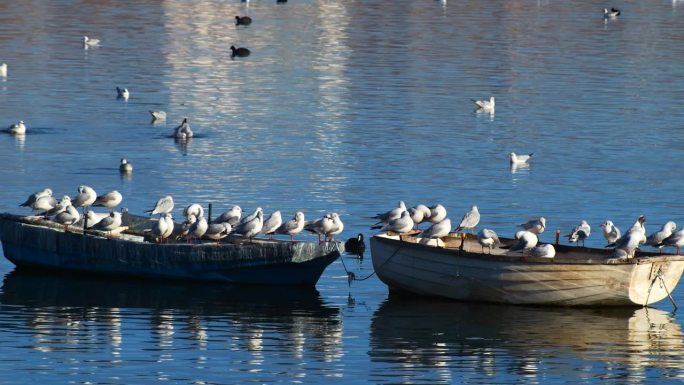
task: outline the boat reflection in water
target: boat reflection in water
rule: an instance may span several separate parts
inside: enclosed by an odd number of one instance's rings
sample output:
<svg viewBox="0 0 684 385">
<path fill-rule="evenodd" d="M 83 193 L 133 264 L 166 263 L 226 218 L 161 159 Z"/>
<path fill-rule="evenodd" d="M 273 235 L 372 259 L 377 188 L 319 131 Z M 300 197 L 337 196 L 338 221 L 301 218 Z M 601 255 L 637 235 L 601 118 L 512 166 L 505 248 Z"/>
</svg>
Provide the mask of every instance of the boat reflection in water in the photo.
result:
<svg viewBox="0 0 684 385">
<path fill-rule="evenodd" d="M 517 382 L 534 383 L 562 383 L 569 378 L 575 378 L 579 381 L 612 380 L 618 383 L 635 382 L 640 383 L 648 379 L 684 379 L 684 334 L 672 314 L 653 308 L 545 308 L 451 302 L 437 299 L 390 296 L 374 314 L 371 327 L 370 357 L 374 363 L 384 363 L 382 372 L 374 375 L 382 381 L 420 383 L 475 383 L 484 384 Z"/>
<path fill-rule="evenodd" d="M 342 327 L 339 308 L 324 304 L 315 288 L 251 286 L 233 286 L 224 284 L 177 281 L 139 281 L 86 277 L 40 272 L 15 271 L 6 275 L 0 293 L 0 321 L 5 331 L 0 330 L 0 339 L 9 340 L 7 333 L 13 335 L 13 346 L 26 346 L 30 349 L 67 355 L 69 350 L 83 352 L 82 362 L 101 362 L 102 368 L 115 363 L 177 361 L 193 363 L 179 368 L 179 373 L 206 377 L 201 361 L 208 358 L 207 350 L 230 352 L 231 366 L 212 369 L 217 380 L 228 372 L 246 373 L 270 359 L 284 364 L 290 376 L 303 376 L 306 368 L 303 362 L 329 362 L 338 360 L 342 353 Z M 112 356 L 101 357 L 104 350 Z M 31 370 L 28 362 L 25 370 Z"/>
</svg>

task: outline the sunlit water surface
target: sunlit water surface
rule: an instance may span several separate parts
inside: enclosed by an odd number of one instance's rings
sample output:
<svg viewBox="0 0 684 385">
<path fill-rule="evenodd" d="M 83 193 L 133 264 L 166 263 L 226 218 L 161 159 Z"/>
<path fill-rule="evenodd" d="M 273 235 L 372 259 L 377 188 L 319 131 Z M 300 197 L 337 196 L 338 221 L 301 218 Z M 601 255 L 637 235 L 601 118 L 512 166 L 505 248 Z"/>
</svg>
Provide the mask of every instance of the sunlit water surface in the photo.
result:
<svg viewBox="0 0 684 385">
<path fill-rule="evenodd" d="M 624 15 L 604 23 L 601 4 L 589 1 L 324 1 L 296 0 L 276 5 L 274 1 L 0 1 L 0 61 L 9 63 L 8 77 L 0 80 L 0 127 L 24 119 L 29 129 L 25 138 L 0 135 L 0 212 L 27 213 L 16 206 L 31 193 L 49 186 L 58 197 L 75 194 L 77 185 L 88 184 L 100 192 L 119 189 L 130 212 L 141 213 L 163 195 L 173 194 L 178 208 L 192 203 L 213 204 L 215 213 L 237 203 L 248 212 L 261 205 L 267 214 L 279 208 L 287 218 L 300 209 L 311 219 L 336 210 L 345 222 L 344 238 L 367 231 L 371 215 L 389 209 L 401 198 L 411 204 L 441 202 L 455 223 L 472 204 L 479 205 L 483 225 L 510 237 L 518 224 L 534 216 L 545 215 L 550 229 L 566 232 L 583 218 L 594 227 L 586 245 L 603 246 L 599 224 L 609 218 L 625 230 L 639 214 L 646 214 L 650 232 L 669 219 L 684 224 L 681 167 L 684 162 L 683 4 L 668 1 L 614 2 Z M 328 268 L 314 290 L 243 288 L 172 282 L 146 282 L 18 272 L 3 258 L 0 267 L 5 277 L 0 293 L 0 383 L 160 383 L 202 384 L 267 383 L 587 383 L 678 383 L 684 376 L 682 317 L 665 301 L 657 309 L 599 310 L 516 308 L 388 297 L 387 289 L 375 276 L 348 286 L 346 269 L 363 279 L 372 273 L 370 259 L 346 255 Z M 169 135 L 185 116 L 197 135 L 189 143 L 176 143 Z M 476 113 L 470 99 L 496 96 L 496 114 Z M 529 168 L 509 169 L 507 153 L 535 153 Z M 126 156 L 136 168 L 128 178 L 118 174 L 118 159 Z M 166 110 L 167 123 L 151 124 L 147 110 Z M 249 47 L 250 57 L 230 59 L 230 45 Z M 251 15 L 252 26 L 235 28 L 234 15 Z M 101 39 L 101 46 L 83 50 L 83 35 Z M 130 88 L 130 101 L 116 100 L 115 86 Z M 681 286 L 673 293 L 676 301 L 684 304 Z"/>
</svg>

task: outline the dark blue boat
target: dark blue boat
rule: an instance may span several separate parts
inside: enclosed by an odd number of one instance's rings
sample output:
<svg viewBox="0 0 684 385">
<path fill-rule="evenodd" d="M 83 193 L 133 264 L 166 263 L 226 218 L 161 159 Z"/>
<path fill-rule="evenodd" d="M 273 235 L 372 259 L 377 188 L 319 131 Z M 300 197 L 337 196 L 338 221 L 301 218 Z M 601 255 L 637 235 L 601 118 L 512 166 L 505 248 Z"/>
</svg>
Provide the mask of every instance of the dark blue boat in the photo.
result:
<svg viewBox="0 0 684 385">
<path fill-rule="evenodd" d="M 150 241 L 144 236 L 143 229 L 152 227 L 149 219 L 126 214 L 124 220 L 127 231 L 110 238 L 103 232 L 88 231 L 84 233 L 80 228 L 71 227 L 66 232 L 64 227 L 49 221 L 32 217 L 22 217 L 10 214 L 0 214 L 0 237 L 5 257 L 19 268 L 55 269 L 88 273 L 124 275 L 146 278 L 162 278 L 249 284 L 314 286 L 325 268 L 340 256 L 343 246 L 338 242 L 323 243 L 257 239 L 252 242 L 240 237 L 227 238 L 220 243 L 200 243 L 196 244 L 178 243 L 158 244 Z"/>
</svg>

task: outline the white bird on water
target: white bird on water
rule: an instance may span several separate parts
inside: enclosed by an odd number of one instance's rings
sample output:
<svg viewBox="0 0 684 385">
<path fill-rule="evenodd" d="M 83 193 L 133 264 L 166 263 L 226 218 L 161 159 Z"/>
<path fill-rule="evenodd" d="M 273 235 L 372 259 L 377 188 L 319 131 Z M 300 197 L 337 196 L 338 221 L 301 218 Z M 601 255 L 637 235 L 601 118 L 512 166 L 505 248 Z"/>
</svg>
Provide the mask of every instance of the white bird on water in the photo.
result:
<svg viewBox="0 0 684 385">
<path fill-rule="evenodd" d="M 619 10 L 615 8 L 611 8 L 610 10 L 606 8 L 604 8 L 604 19 L 612 19 L 616 18 L 621 14 L 620 10 Z"/>
<path fill-rule="evenodd" d="M 133 165 L 125 158 L 121 158 L 120 162 L 119 171 L 122 173 L 129 173 L 133 171 Z"/>
<path fill-rule="evenodd" d="M 490 255 L 492 247 L 497 247 L 501 243 L 496 232 L 490 229 L 485 228 L 480 230 L 477 235 L 478 241 L 482 247 L 482 251 L 484 254 L 484 247 L 488 247 Z"/>
<path fill-rule="evenodd" d="M 8 67 L 6 63 L 2 63 L 1 65 L 0 63 L 0 77 L 5 78 L 7 77 L 8 69 Z"/>
<path fill-rule="evenodd" d="M 602 225 L 601 223 L 602 231 L 603 235 L 606 240 L 608 244 L 613 244 L 621 237 L 621 233 L 618 227 L 614 225 L 611 220 L 606 220 Z"/>
<path fill-rule="evenodd" d="M 513 152 L 512 151 L 509 155 L 510 163 L 512 166 L 518 166 L 522 165 L 527 164 L 533 155 L 533 153 L 519 155 Z"/>
<path fill-rule="evenodd" d="M 305 217 L 303 212 L 297 212 L 292 219 L 282 224 L 276 231 L 276 233 L 281 234 L 285 234 L 290 235 L 291 241 L 294 242 L 294 235 L 298 234 L 304 229 L 305 221 Z"/>
<path fill-rule="evenodd" d="M 469 211 L 463 216 L 462 220 L 459 225 L 455 230 L 457 232 L 463 229 L 472 229 L 476 227 L 480 220 L 480 214 L 478 210 L 477 206 L 473 205 Z"/>
<path fill-rule="evenodd" d="M 153 123 L 154 122 L 157 121 L 165 121 L 166 119 L 166 112 L 162 111 L 155 111 L 149 110 L 150 115 L 151 114 Z"/>
<path fill-rule="evenodd" d="M 116 87 L 117 93 L 117 99 L 123 99 L 124 101 L 128 101 L 130 94 L 129 90 L 126 88 L 119 88 L 118 86 Z"/>
<path fill-rule="evenodd" d="M 20 120 L 20 121 L 11 125 L 5 129 L 5 131 L 12 135 L 24 135 L 26 132 L 26 128 L 25 124 L 23 120 Z"/>
<path fill-rule="evenodd" d="M 151 216 L 156 214 L 169 213 L 173 210 L 174 206 L 174 202 L 172 196 L 168 195 L 167 196 L 160 198 L 157 202 L 154 208 L 149 210 L 145 211 L 146 213 L 150 213 L 150 217 Z"/>
<path fill-rule="evenodd" d="M 100 42 L 100 40 L 99 39 L 89 38 L 88 36 L 84 36 L 83 38 L 83 42 L 84 48 L 99 46 Z"/>
<path fill-rule="evenodd" d="M 473 101 L 478 107 L 480 109 L 487 112 L 493 112 L 495 109 L 495 100 L 494 96 L 490 96 L 489 100 L 474 100 L 473 98 Z"/>
<path fill-rule="evenodd" d="M 191 138 L 195 135 L 194 134 L 188 122 L 187 118 L 184 118 L 181 124 L 174 129 L 174 137 L 177 139 L 182 140 L 186 140 Z"/>
</svg>

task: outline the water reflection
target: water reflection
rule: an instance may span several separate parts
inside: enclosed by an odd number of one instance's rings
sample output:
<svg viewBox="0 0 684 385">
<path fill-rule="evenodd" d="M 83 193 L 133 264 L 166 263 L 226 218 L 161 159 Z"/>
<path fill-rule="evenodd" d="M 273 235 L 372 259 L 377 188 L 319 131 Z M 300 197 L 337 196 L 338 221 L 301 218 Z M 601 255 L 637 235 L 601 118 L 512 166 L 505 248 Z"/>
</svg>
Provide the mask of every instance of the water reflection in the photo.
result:
<svg viewBox="0 0 684 385">
<path fill-rule="evenodd" d="M 525 381 L 544 383 L 543 373 L 558 373 L 562 376 L 569 376 L 575 369 L 578 377 L 589 380 L 601 375 L 618 379 L 622 382 L 642 382 L 649 370 L 658 370 L 657 376 L 678 376 L 684 368 L 684 334 L 670 313 L 651 308 L 585 309 L 514 307 L 457 303 L 437 300 L 390 297 L 374 314 L 371 327 L 371 347 L 370 356 L 373 361 L 385 363 L 405 374 L 401 381 L 443 383 L 457 382 L 482 383 L 499 383 L 499 376 L 514 374 L 525 377 Z M 376 373 L 378 377 L 388 379 L 391 371 L 386 374 Z M 481 370 L 472 371 L 473 366 Z M 458 381 L 451 377 L 462 377 Z"/>
</svg>

